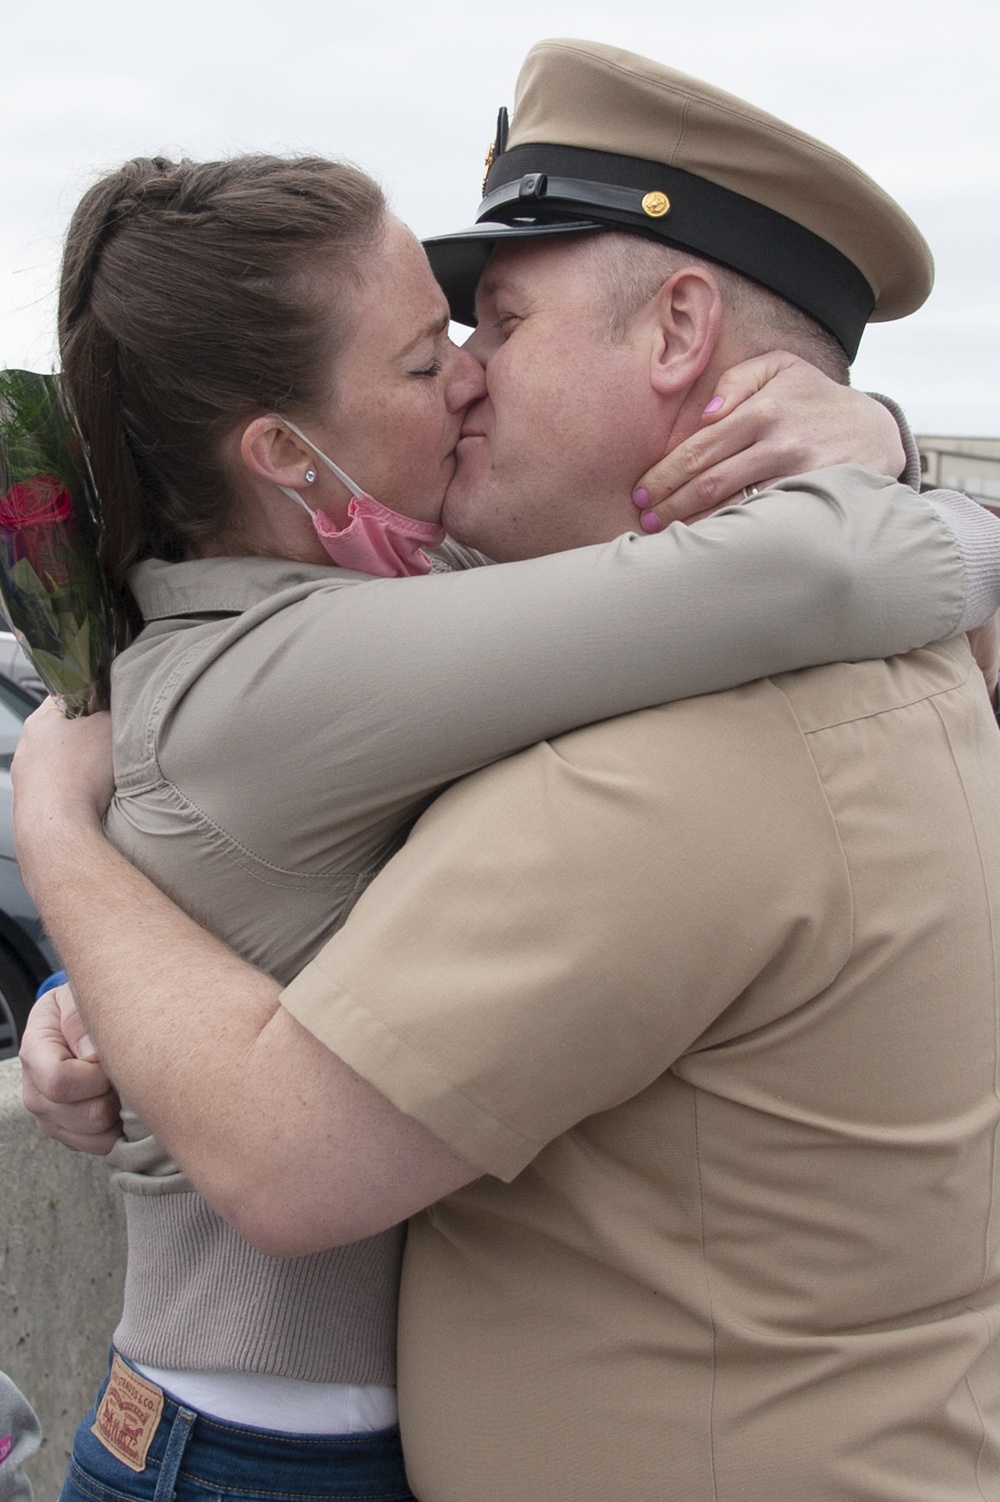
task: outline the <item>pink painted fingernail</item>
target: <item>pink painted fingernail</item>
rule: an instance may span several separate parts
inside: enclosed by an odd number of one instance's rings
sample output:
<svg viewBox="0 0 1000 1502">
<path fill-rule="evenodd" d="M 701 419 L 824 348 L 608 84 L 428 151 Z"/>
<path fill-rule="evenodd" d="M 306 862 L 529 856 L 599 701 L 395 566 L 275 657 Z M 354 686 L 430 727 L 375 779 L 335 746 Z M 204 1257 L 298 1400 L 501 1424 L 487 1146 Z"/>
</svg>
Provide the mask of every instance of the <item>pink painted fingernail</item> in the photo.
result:
<svg viewBox="0 0 1000 1502">
<path fill-rule="evenodd" d="M 711 399 L 703 411 L 703 415 L 709 415 L 714 413 L 721 409 L 724 404 L 725 399 L 722 395 L 717 395 Z"/>
<path fill-rule="evenodd" d="M 650 503 L 650 498 L 648 492 L 642 488 L 637 488 L 632 495 L 633 502 L 638 508 L 642 509 L 648 507 Z"/>
<path fill-rule="evenodd" d="M 660 520 L 652 509 L 643 512 L 640 518 L 640 524 L 643 530 L 648 533 L 654 533 L 659 531 L 661 526 Z"/>
</svg>

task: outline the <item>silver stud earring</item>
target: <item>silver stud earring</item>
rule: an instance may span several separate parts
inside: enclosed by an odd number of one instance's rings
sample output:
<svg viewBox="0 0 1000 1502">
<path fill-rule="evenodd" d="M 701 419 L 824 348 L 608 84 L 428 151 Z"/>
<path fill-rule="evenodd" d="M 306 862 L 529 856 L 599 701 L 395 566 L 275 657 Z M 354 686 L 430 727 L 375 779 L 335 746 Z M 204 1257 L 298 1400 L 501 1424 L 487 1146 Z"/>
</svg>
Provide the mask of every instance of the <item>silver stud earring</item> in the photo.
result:
<svg viewBox="0 0 1000 1502">
<path fill-rule="evenodd" d="M 304 482 L 307 484 L 312 484 L 316 479 L 316 471 L 310 468 L 305 471 L 304 478 Z"/>
</svg>

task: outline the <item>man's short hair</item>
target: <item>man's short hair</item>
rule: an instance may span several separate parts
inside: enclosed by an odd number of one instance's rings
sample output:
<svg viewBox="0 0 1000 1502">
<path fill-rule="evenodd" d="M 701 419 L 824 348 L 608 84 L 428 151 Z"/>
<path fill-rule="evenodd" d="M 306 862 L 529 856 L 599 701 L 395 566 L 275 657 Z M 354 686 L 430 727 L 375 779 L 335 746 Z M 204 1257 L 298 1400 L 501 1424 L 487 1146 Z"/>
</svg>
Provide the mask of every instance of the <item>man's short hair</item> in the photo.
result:
<svg viewBox="0 0 1000 1502">
<path fill-rule="evenodd" d="M 674 272 L 688 266 L 700 266 L 710 271 L 717 282 L 730 324 L 746 347 L 746 358 L 781 348 L 806 360 L 839 384 L 850 384 L 850 362 L 837 340 L 813 319 L 785 299 L 718 263 L 627 233 L 608 232 L 595 235 L 585 242 L 587 255 L 598 280 L 607 337 L 616 342 L 623 338 L 633 319 Z"/>
</svg>

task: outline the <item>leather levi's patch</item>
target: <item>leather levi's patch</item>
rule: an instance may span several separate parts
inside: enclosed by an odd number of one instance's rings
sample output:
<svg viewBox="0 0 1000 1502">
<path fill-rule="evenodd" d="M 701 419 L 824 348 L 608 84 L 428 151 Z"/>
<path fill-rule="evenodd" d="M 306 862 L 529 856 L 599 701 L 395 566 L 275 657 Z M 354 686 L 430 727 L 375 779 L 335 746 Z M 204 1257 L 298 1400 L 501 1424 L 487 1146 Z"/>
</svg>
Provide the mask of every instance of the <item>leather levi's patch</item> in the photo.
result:
<svg viewBox="0 0 1000 1502">
<path fill-rule="evenodd" d="M 163 1390 L 132 1370 L 115 1353 L 108 1386 L 97 1410 L 95 1422 L 91 1431 L 111 1454 L 132 1470 L 140 1472 L 145 1469 L 147 1452 L 159 1422 L 164 1400 Z"/>
</svg>

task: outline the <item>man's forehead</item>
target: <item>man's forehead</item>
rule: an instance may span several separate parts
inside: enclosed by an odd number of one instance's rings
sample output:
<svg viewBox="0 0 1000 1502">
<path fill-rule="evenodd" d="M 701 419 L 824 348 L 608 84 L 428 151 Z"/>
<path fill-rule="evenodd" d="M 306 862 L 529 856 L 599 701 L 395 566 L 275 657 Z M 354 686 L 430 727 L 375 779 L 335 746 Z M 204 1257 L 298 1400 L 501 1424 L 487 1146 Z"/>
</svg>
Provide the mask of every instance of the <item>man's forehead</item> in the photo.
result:
<svg viewBox="0 0 1000 1502">
<path fill-rule="evenodd" d="M 477 285 L 476 292 L 477 304 L 487 301 L 495 297 L 498 291 L 509 288 L 517 290 L 519 281 L 517 264 L 502 251 L 494 250 Z"/>
<path fill-rule="evenodd" d="M 588 261 L 582 240 L 553 240 L 541 243 L 501 244 L 494 248 L 477 285 L 476 294 L 477 306 L 493 300 L 500 294 L 531 300 L 554 286 L 564 286 L 567 279 L 573 281 L 585 271 Z"/>
</svg>

